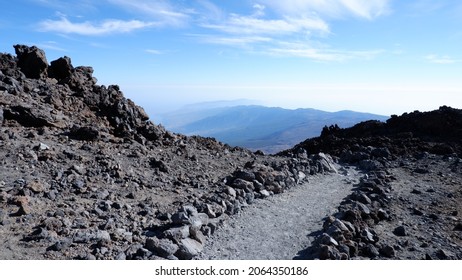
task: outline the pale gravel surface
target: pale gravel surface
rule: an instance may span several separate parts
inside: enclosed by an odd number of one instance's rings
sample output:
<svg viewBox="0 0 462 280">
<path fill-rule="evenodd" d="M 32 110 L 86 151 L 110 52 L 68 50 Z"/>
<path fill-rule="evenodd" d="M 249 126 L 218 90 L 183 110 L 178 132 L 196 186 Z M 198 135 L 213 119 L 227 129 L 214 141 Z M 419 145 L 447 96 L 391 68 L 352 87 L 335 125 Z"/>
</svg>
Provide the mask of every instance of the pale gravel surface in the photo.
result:
<svg viewBox="0 0 462 280">
<path fill-rule="evenodd" d="M 196 259 L 243 260 L 289 260 L 295 258 L 300 251 L 308 247 L 313 238 L 309 235 L 322 229 L 323 218 L 335 212 L 342 200 L 351 193 L 354 184 L 358 182 L 360 175 L 355 169 L 346 167 L 347 169 L 341 168 L 339 174 L 331 174 L 310 176 L 308 183 L 294 188 L 282 194 L 276 195 L 264 200 L 260 200 L 245 209 L 239 214 L 232 217 L 209 238 L 203 252 Z"/>
</svg>

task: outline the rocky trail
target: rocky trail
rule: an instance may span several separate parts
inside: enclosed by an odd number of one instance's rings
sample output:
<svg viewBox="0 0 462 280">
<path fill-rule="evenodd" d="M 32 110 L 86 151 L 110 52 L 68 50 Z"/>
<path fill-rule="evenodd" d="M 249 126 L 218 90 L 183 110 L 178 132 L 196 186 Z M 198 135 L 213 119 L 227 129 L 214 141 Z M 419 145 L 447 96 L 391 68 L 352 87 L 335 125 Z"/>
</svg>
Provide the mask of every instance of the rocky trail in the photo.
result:
<svg viewBox="0 0 462 280">
<path fill-rule="evenodd" d="M 246 208 L 239 214 L 234 216 L 228 221 L 212 236 L 202 252 L 197 258 L 202 259 L 216 259 L 220 260 L 229 259 L 233 260 L 240 259 L 275 260 L 279 259 L 284 260 L 303 257 L 299 255 L 301 250 L 309 246 L 313 240 L 314 233 L 322 228 L 323 220 L 327 215 L 334 212 L 343 199 L 350 194 L 354 184 L 359 182 L 359 172 L 353 168 L 342 168 L 340 174 L 334 174 L 311 176 L 308 182 L 285 193 L 265 200 L 261 200 Z"/>
</svg>

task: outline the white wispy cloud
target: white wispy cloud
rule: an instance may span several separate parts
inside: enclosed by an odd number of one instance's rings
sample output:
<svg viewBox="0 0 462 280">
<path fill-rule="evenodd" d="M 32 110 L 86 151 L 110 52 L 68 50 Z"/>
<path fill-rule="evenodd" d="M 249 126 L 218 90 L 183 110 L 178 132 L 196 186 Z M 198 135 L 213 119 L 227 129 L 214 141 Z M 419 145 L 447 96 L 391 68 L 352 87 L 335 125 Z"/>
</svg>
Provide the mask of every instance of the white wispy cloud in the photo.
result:
<svg viewBox="0 0 462 280">
<path fill-rule="evenodd" d="M 309 43 L 304 43 L 282 42 L 278 46 L 268 49 L 267 52 L 268 54 L 278 56 L 287 56 L 308 58 L 317 61 L 322 61 L 326 62 L 333 61 L 339 62 L 344 61 L 355 59 L 368 60 L 372 59 L 384 52 L 384 50 L 362 50 L 358 51 L 344 50 L 335 49 L 328 46 L 310 46 Z"/>
<path fill-rule="evenodd" d="M 209 35 L 197 34 L 193 34 L 189 36 L 198 38 L 202 42 L 213 44 L 230 46 L 241 47 L 248 47 L 252 45 L 264 43 L 269 43 L 273 40 L 269 37 L 259 36 L 231 36 Z"/>
<path fill-rule="evenodd" d="M 181 26 L 186 24 L 190 20 L 190 15 L 193 11 L 193 10 L 184 6 L 179 5 L 175 6 L 174 1 L 162 0 L 151 1 L 139 0 L 106 0 L 110 3 L 118 6 L 126 10 L 132 11 L 136 13 L 140 13 L 152 17 L 152 20 L 167 26 Z"/>
<path fill-rule="evenodd" d="M 283 1 L 277 0 L 262 0 L 259 2 L 272 8 L 275 11 L 281 14 L 294 16 L 306 14 L 314 13 L 323 17 L 337 18 L 338 17 L 354 16 L 368 19 L 372 19 L 390 12 L 390 4 L 391 0 L 287 0 Z"/>
<path fill-rule="evenodd" d="M 227 33 L 240 34 L 264 34 L 275 35 L 299 33 L 304 33 L 308 34 L 314 31 L 323 32 L 328 32 L 329 30 L 328 25 L 322 20 L 315 18 L 295 18 L 273 19 L 262 19 L 254 17 L 244 16 L 233 14 L 226 22 L 219 24 L 204 24 L 203 27 L 219 30 Z"/>
<path fill-rule="evenodd" d="M 428 62 L 438 64 L 452 64 L 462 62 L 462 59 L 455 59 L 449 56 L 445 55 L 442 55 L 430 54 L 424 57 Z"/>
<path fill-rule="evenodd" d="M 234 13 L 230 14 L 228 18 L 217 23 L 203 23 L 202 27 L 216 30 L 227 33 L 236 34 L 248 34 L 287 35 L 297 33 L 303 33 L 308 34 L 315 31 L 325 33 L 329 32 L 328 24 L 320 18 L 314 15 L 308 16 L 294 17 L 284 16 L 280 18 L 265 18 L 265 6 L 258 4 L 253 5 L 254 11 L 252 15 L 242 15 Z"/>
<path fill-rule="evenodd" d="M 45 20 L 39 23 L 38 27 L 39 31 L 94 36 L 127 33 L 154 27 L 189 27 L 195 29 L 193 35 L 187 34 L 187 36 L 194 37 L 204 43 L 221 45 L 242 48 L 263 54 L 271 55 L 303 57 L 320 61 L 342 61 L 350 59 L 371 59 L 381 52 L 376 50 L 364 51 L 337 50 L 321 43 L 331 35 L 330 21 L 337 18 L 354 17 L 370 20 L 385 14 L 389 11 L 389 0 L 258 0 L 249 5 L 246 13 L 241 10 L 228 11 L 220 8 L 218 1 L 205 0 L 185 1 L 161 0 L 105 0 L 104 2 L 133 16 L 133 20 L 113 19 L 107 19 L 99 21 L 86 21 L 82 19 L 72 20 L 63 14 L 59 15 L 57 20 Z M 60 1 L 54 0 L 33 0 L 53 5 L 59 5 Z M 161 54 L 159 50 L 146 49 L 145 51 L 152 54 Z M 83 0 L 87 6 L 91 6 L 92 0 Z"/>
<path fill-rule="evenodd" d="M 62 17 L 58 20 L 47 20 L 43 21 L 38 24 L 38 30 L 44 32 L 55 32 L 65 34 L 74 34 L 91 36 L 102 35 L 106 35 L 120 33 L 126 33 L 158 25 L 158 23 L 152 22 L 145 22 L 137 20 L 131 20 L 127 21 L 112 19 L 105 20 L 101 22 L 92 22 L 88 21 L 80 22 L 72 22 L 65 17 Z"/>
<path fill-rule="evenodd" d="M 226 45 L 234 47 L 243 47 L 254 52 L 274 56 L 282 56 L 301 57 L 317 61 L 344 61 L 354 59 L 368 60 L 373 58 L 385 51 L 381 50 L 337 50 L 319 42 L 331 35 L 331 33 L 326 14 L 333 15 L 339 13 L 343 10 L 347 10 L 355 16 L 371 19 L 384 11 L 382 6 L 389 1 L 355 1 L 351 0 L 303 1 L 292 0 L 286 1 L 279 1 L 263 0 L 253 6 L 253 12 L 248 15 L 232 13 L 225 18 L 218 22 L 202 22 L 200 26 L 214 32 L 210 34 L 198 36 L 203 42 L 208 43 Z M 318 8 L 309 12 L 301 13 L 299 12 L 312 7 Z M 317 9 L 323 13 L 316 13 Z"/>
<path fill-rule="evenodd" d="M 160 55 L 164 54 L 164 51 L 162 51 L 155 49 L 147 49 L 144 51 L 150 54 L 156 55 Z"/>
</svg>

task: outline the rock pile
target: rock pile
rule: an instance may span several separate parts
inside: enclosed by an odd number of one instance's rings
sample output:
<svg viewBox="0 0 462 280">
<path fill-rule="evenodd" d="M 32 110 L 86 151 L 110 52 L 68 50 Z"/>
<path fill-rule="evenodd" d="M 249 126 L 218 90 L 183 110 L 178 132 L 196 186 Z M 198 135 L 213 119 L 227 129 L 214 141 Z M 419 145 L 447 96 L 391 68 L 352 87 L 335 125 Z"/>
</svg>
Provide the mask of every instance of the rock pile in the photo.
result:
<svg viewBox="0 0 462 280">
<path fill-rule="evenodd" d="M 375 232 L 374 227 L 382 221 L 386 221 L 391 219 L 391 215 L 389 211 L 389 204 L 391 200 L 391 187 L 390 183 L 394 178 L 385 172 L 371 172 L 362 178 L 360 183 L 355 187 L 355 191 L 348 197 L 344 201 L 340 207 L 338 212 L 333 215 L 326 218 L 323 226 L 323 230 L 322 234 L 318 236 L 313 245 L 308 251 L 304 257 L 313 259 L 317 258 L 322 259 L 344 260 L 361 257 L 373 259 L 380 258 L 390 258 L 395 257 L 395 249 L 388 244 L 381 241 L 379 235 Z"/>
</svg>

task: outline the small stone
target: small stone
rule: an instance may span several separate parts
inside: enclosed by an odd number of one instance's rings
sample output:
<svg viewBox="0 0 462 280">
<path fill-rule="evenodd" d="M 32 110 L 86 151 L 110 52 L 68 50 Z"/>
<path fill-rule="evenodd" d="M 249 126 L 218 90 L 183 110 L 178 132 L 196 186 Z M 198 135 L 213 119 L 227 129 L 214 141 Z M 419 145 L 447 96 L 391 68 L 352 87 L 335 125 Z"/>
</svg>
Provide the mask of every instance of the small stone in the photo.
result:
<svg viewBox="0 0 462 280">
<path fill-rule="evenodd" d="M 72 166 L 72 169 L 76 172 L 81 175 L 85 174 L 85 169 L 82 165 L 78 165 L 76 164 Z"/>
<path fill-rule="evenodd" d="M 127 258 L 126 254 L 123 252 L 119 252 L 115 257 L 114 259 L 117 260 L 126 260 Z"/>
<path fill-rule="evenodd" d="M 73 242 L 69 239 L 62 239 L 64 240 L 60 240 L 48 248 L 47 249 L 47 250 L 56 251 L 62 251 L 68 248 L 72 243 Z"/>
<path fill-rule="evenodd" d="M 345 232 L 349 232 L 349 230 L 347 226 L 340 220 L 336 219 L 332 224 L 333 225 L 340 229 L 341 230 Z"/>
<path fill-rule="evenodd" d="M 97 128 L 88 126 L 89 127 L 83 127 L 75 126 L 73 127 L 72 127 L 68 135 L 70 138 L 78 140 L 87 141 L 93 141 L 98 139 L 100 135 L 99 130 L 98 132 Z"/>
<path fill-rule="evenodd" d="M 320 256 L 319 256 L 321 260 L 325 260 L 329 259 L 334 260 L 339 260 L 343 258 L 341 257 L 345 257 L 341 255 L 343 255 L 338 250 L 338 249 L 332 246 L 324 245 L 322 245 L 320 249 Z"/>
<path fill-rule="evenodd" d="M 205 245 L 206 241 L 206 237 L 204 235 L 199 229 L 191 228 L 190 229 L 190 234 L 191 238 L 192 238 L 199 242 L 203 245 Z"/>
<path fill-rule="evenodd" d="M 353 257 L 358 255 L 359 250 L 358 246 L 359 247 L 357 243 L 351 240 L 348 240 L 343 243 L 347 246 L 348 246 L 349 250 L 349 253 L 350 257 Z"/>
<path fill-rule="evenodd" d="M 20 196 L 15 199 L 15 204 L 20 207 L 17 213 L 19 215 L 27 215 L 32 213 L 31 209 L 29 205 L 29 201 L 28 197 L 24 196 Z"/>
<path fill-rule="evenodd" d="M 263 197 L 264 198 L 271 196 L 270 195 L 270 193 L 266 190 L 260 190 L 259 192 Z"/>
<path fill-rule="evenodd" d="M 407 229 L 403 226 L 399 226 L 395 228 L 393 232 L 396 236 L 400 236 L 402 237 L 407 235 L 406 230 Z"/>
<path fill-rule="evenodd" d="M 178 251 L 179 247 L 178 245 L 174 244 L 171 240 L 165 239 L 159 239 L 154 237 L 152 238 L 148 238 L 146 239 L 145 248 L 156 254 L 161 257 L 167 258 L 168 256 L 173 255 Z"/>
<path fill-rule="evenodd" d="M 361 239 L 365 242 L 371 243 L 375 242 L 374 234 L 368 229 L 367 228 L 361 231 Z"/>
<path fill-rule="evenodd" d="M 365 204 L 370 204 L 372 203 L 371 199 L 365 194 L 363 193 L 362 192 L 358 198 L 358 201 Z"/>
<path fill-rule="evenodd" d="M 188 215 L 186 212 L 180 211 L 182 212 L 178 212 L 171 216 L 172 220 L 172 221 L 174 225 L 185 225 L 190 223 L 190 220 Z"/>
<path fill-rule="evenodd" d="M 36 150 L 40 151 L 49 150 L 50 148 L 49 146 L 43 143 L 40 143 L 36 148 Z"/>
<path fill-rule="evenodd" d="M 422 194 L 422 191 L 415 189 L 414 189 L 410 192 L 413 194 Z"/>
<path fill-rule="evenodd" d="M 366 248 L 366 253 L 369 257 L 373 259 L 378 257 L 380 254 L 379 250 L 372 244 L 368 244 Z"/>
<path fill-rule="evenodd" d="M 388 258 L 392 258 L 395 257 L 396 253 L 394 248 L 393 247 L 389 245 L 385 245 L 380 249 L 380 253 L 384 256 Z"/>
<path fill-rule="evenodd" d="M 300 171 L 298 173 L 298 177 L 299 181 L 303 181 L 306 177 L 306 174 L 304 172 Z"/>
<path fill-rule="evenodd" d="M 337 219 L 333 216 L 329 216 L 327 217 L 326 217 L 324 222 L 323 224 L 323 228 L 326 229 L 330 226 L 332 225 L 332 223 Z"/>
<path fill-rule="evenodd" d="M 189 260 L 191 259 L 200 253 L 203 249 L 203 245 L 197 241 L 193 239 L 189 238 L 185 238 L 180 241 L 180 245 L 178 250 L 175 255 L 181 259 Z"/>
<path fill-rule="evenodd" d="M 233 187 L 237 189 L 248 189 L 253 190 L 254 188 L 254 187 L 253 183 L 239 178 L 238 178 L 233 181 L 232 186 Z"/>
<path fill-rule="evenodd" d="M 356 230 L 353 224 L 347 221 L 342 221 L 345 226 L 347 227 L 348 231 L 352 233 L 352 235 L 355 235 L 356 231 Z"/>
<path fill-rule="evenodd" d="M 435 214 L 434 215 L 433 213 L 429 215 L 429 219 L 430 218 L 434 220 L 438 220 L 439 218 L 439 216 Z"/>
<path fill-rule="evenodd" d="M 414 172 L 420 174 L 426 174 L 430 173 L 429 169 L 425 168 L 418 168 L 414 169 Z"/>
<path fill-rule="evenodd" d="M 382 220 L 387 220 L 389 219 L 389 215 L 385 210 L 381 209 L 379 209 L 377 213 L 379 219 Z"/>
<path fill-rule="evenodd" d="M 217 217 L 217 216 L 214 210 L 213 211 L 213 207 L 210 204 L 206 204 L 206 208 L 205 212 L 208 216 L 209 218 L 213 218 L 212 219 Z"/>
<path fill-rule="evenodd" d="M 453 230 L 456 231 L 462 231 L 462 223 L 458 223 L 454 228 Z"/>
<path fill-rule="evenodd" d="M 235 198 L 236 196 L 236 190 L 232 189 L 234 188 L 228 187 L 226 189 L 226 193 L 230 195 L 231 197 Z"/>
<path fill-rule="evenodd" d="M 321 238 L 321 243 L 327 245 L 331 245 L 338 246 L 339 244 L 336 240 L 327 234 L 325 233 L 324 232 Z"/>
<path fill-rule="evenodd" d="M 367 206 L 362 203 L 358 202 L 356 202 L 355 205 L 357 209 L 362 213 L 360 214 L 370 215 L 371 213 L 370 209 Z"/>
<path fill-rule="evenodd" d="M 181 240 L 190 236 L 190 227 L 186 225 L 182 227 L 171 228 L 163 232 L 162 236 L 167 238 L 173 241 L 178 242 Z"/>
<path fill-rule="evenodd" d="M 439 250 L 435 253 L 437 257 L 441 260 L 445 260 L 454 258 L 453 257 L 452 254 L 445 250 L 441 249 Z"/>
<path fill-rule="evenodd" d="M 32 192 L 36 193 L 40 193 L 44 191 L 45 189 L 42 183 L 41 183 L 37 181 L 33 181 L 27 184 L 27 188 L 29 188 Z"/>
<path fill-rule="evenodd" d="M 233 174 L 235 177 L 249 182 L 253 182 L 256 178 L 254 173 L 250 171 L 244 170 L 237 170 L 239 171 L 235 171 Z"/>
<path fill-rule="evenodd" d="M 413 211 L 412 214 L 419 216 L 421 216 L 425 214 L 420 210 L 416 208 L 413 208 L 412 211 Z"/>
</svg>

